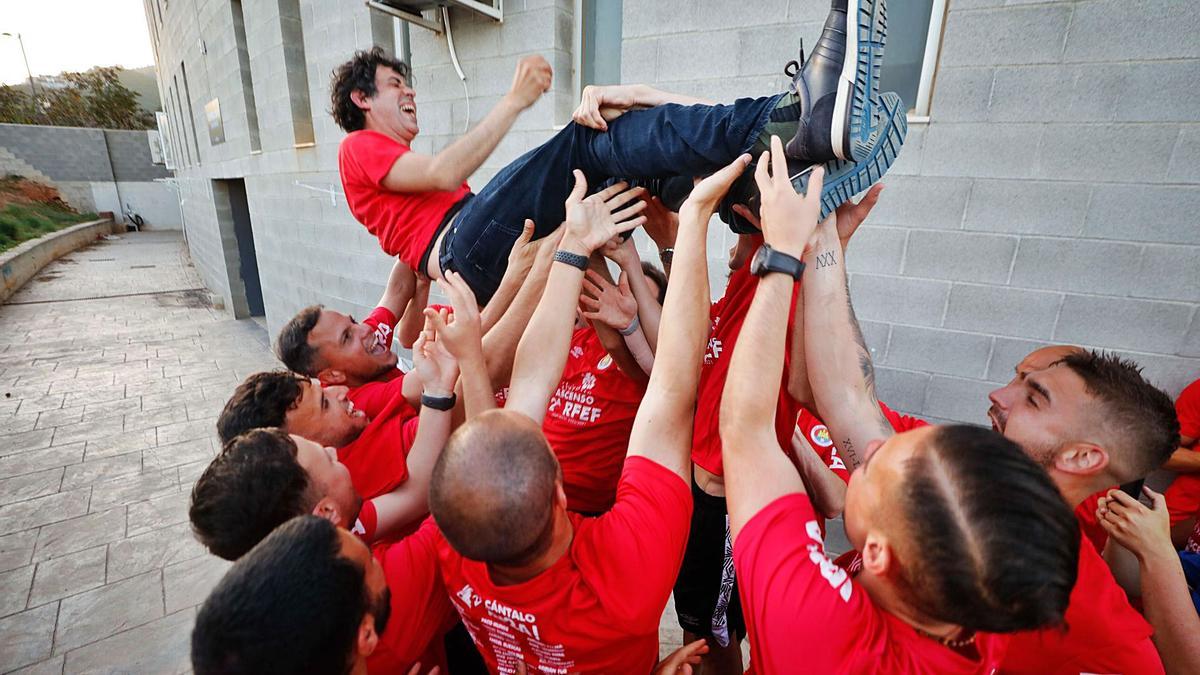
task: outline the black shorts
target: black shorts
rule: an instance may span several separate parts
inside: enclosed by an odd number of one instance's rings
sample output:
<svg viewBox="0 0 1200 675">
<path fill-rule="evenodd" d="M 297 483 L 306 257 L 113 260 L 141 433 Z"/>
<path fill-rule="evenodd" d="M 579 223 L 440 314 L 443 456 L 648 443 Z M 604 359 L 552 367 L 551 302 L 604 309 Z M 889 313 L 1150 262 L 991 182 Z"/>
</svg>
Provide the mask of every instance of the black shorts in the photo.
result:
<svg viewBox="0 0 1200 675">
<path fill-rule="evenodd" d="M 738 590 L 734 576 L 732 556 L 728 547 L 728 522 L 725 498 L 709 495 L 702 491 L 693 479 L 692 490 L 694 504 L 689 537 L 681 568 L 674 587 L 674 602 L 680 625 L 684 630 L 701 637 L 713 638 L 720 644 L 736 644 L 746 633 Z"/>
</svg>

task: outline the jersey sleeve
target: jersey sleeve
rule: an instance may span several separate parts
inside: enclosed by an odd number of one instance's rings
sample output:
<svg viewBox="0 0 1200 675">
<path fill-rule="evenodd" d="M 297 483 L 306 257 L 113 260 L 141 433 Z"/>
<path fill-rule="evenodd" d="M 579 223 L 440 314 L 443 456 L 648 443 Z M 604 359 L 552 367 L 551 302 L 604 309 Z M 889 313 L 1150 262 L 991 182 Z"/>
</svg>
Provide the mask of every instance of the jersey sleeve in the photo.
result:
<svg viewBox="0 0 1200 675">
<path fill-rule="evenodd" d="M 656 630 L 681 565 L 690 525 L 692 503 L 690 487 L 677 475 L 657 463 L 642 457 L 630 457 L 626 461 L 612 509 L 598 518 L 585 520 L 577 536 L 577 562 L 612 618 L 639 632 Z"/>
<path fill-rule="evenodd" d="M 376 187 L 382 187 L 382 182 L 398 158 L 410 151 L 409 147 L 376 133 L 355 133 L 346 137 L 341 149 L 350 164 L 357 168 L 363 180 Z"/>
<path fill-rule="evenodd" d="M 1176 402 L 1176 411 L 1180 426 L 1180 432 L 1182 436 L 1196 439 L 1200 438 L 1200 380 L 1196 380 L 1182 391 Z"/>
<path fill-rule="evenodd" d="M 361 410 L 369 417 L 373 419 L 381 415 L 397 397 L 403 397 L 403 391 L 404 373 L 390 380 L 370 382 L 355 388 L 349 392 L 348 397 L 357 409 Z"/>
<path fill-rule="evenodd" d="M 918 418 L 898 413 L 889 408 L 886 404 L 879 402 L 880 410 L 896 432 L 899 433 L 930 425 L 926 421 Z"/>
<path fill-rule="evenodd" d="M 386 349 L 390 349 L 391 347 L 398 319 L 387 307 L 379 306 L 374 309 L 363 322 L 370 327 L 380 339 Z"/>
<path fill-rule="evenodd" d="M 878 653 L 886 641 L 885 619 L 845 571 L 826 557 L 816 514 L 806 494 L 793 494 L 779 498 L 760 511 L 742 529 L 734 543 L 733 558 L 752 652 L 763 666 L 758 672 L 791 672 L 801 663 L 810 672 L 845 672 L 859 653 Z"/>
</svg>

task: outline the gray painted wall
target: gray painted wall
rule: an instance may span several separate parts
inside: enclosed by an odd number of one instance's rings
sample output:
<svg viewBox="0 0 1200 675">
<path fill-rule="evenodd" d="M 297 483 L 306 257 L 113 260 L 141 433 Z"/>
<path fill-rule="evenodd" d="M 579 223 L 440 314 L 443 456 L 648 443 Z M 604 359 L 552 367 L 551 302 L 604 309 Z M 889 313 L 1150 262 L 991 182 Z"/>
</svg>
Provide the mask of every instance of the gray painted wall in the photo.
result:
<svg viewBox="0 0 1200 675">
<path fill-rule="evenodd" d="M 987 392 L 1005 380 L 1023 353 L 1048 342 L 1066 341 L 1120 351 L 1134 357 L 1172 395 L 1200 373 L 1200 103 L 1194 82 L 1200 81 L 1200 17 L 1182 1 L 1089 0 L 1031 3 L 996 0 L 953 0 L 949 9 L 929 124 L 914 124 L 876 213 L 854 240 L 849 256 L 855 304 L 877 361 L 882 397 L 900 409 L 938 419 L 983 421 Z M 263 151 L 251 154 L 229 3 L 179 0 L 168 6 L 158 45 L 160 84 L 172 95 L 184 61 L 193 101 L 183 121 L 171 113 L 176 141 L 192 145 L 191 124 L 200 132 L 198 160 L 180 170 L 188 239 L 196 265 L 212 289 L 230 298 L 229 236 L 221 236 L 208 180 L 245 175 L 269 325 L 274 331 L 299 308 L 314 302 L 362 314 L 374 304 L 391 263 L 347 210 L 336 171 L 336 150 L 342 135 L 327 114 L 329 72 L 354 50 L 385 39 L 360 1 L 300 2 L 316 145 L 295 149 L 277 3 L 244 3 L 245 24 Z M 803 36 L 812 45 L 829 3 L 815 0 L 624 0 L 622 79 L 721 100 L 775 92 L 787 83 L 781 72 Z M 455 42 L 468 78 L 470 112 L 441 36 L 413 27 L 412 48 L 422 127 L 416 148 L 435 152 L 484 115 L 505 91 L 518 56 L 537 51 L 556 67 L 555 88 L 525 114 L 471 183 L 478 188 L 500 167 L 566 123 L 575 102 L 570 81 L 573 3 L 561 0 L 507 0 L 504 25 L 452 12 Z M 730 235 L 715 225 L 710 236 L 710 274 L 719 292 Z M 227 141 L 212 147 L 204 130 L 203 104 L 219 98 Z"/>
</svg>

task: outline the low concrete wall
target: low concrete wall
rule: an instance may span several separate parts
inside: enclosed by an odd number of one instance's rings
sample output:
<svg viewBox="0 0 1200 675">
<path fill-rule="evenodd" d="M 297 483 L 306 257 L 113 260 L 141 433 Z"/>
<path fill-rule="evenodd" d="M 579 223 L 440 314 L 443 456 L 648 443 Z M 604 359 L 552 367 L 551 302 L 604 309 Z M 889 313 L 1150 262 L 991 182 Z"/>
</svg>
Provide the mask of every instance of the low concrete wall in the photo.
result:
<svg viewBox="0 0 1200 675">
<path fill-rule="evenodd" d="M 0 303 L 4 302 L 48 263 L 93 241 L 98 237 L 118 230 L 118 226 L 110 219 L 105 219 L 81 223 L 24 243 L 11 250 L 0 255 L 0 279 L 4 283 L 0 287 Z"/>
</svg>

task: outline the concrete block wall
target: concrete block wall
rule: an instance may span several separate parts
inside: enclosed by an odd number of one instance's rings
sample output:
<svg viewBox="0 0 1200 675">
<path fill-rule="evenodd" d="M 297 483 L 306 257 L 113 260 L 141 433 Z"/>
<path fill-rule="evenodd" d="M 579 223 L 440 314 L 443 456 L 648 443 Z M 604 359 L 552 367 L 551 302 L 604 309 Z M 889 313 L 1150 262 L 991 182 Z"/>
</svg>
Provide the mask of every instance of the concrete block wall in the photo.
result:
<svg viewBox="0 0 1200 675">
<path fill-rule="evenodd" d="M 943 420 L 983 421 L 987 392 L 1006 379 L 1021 356 L 1044 343 L 1068 341 L 1130 354 L 1171 394 L 1200 374 L 1200 205 L 1200 122 L 1194 88 L 1200 49 L 1191 37 L 1200 26 L 1185 2 L 954 0 L 949 11 L 928 124 L 914 124 L 877 211 L 853 241 L 849 259 L 853 297 L 876 360 L 882 396 L 901 410 Z M 344 135 L 328 115 L 328 73 L 354 50 L 390 41 L 385 25 L 359 2 L 300 0 L 315 146 L 295 149 L 277 2 L 244 2 L 246 38 L 263 151 L 251 154 L 228 3 L 175 0 L 158 29 L 164 90 L 185 60 L 199 130 L 200 162 L 180 171 L 189 242 L 196 265 L 212 289 L 229 298 L 229 238 L 219 231 L 209 180 L 245 176 L 269 327 L 273 332 L 298 309 L 315 301 L 363 315 L 377 298 L 392 262 L 347 211 L 337 172 L 337 146 Z M 801 37 L 813 44 L 829 4 L 812 0 L 623 0 L 622 79 L 719 100 L 774 93 L 788 84 L 782 68 L 795 54 Z M 575 103 L 570 74 L 573 3 L 568 0 L 508 0 L 503 25 L 456 10 L 450 16 L 471 106 L 450 63 L 445 37 L 412 27 L 411 48 L 422 131 L 415 149 L 436 152 L 485 115 L 509 86 L 514 65 L 522 54 L 542 53 L 556 68 L 554 89 L 525 114 L 471 183 L 478 189 L 503 165 L 544 140 L 569 117 Z M 723 285 L 729 234 L 715 223 L 710 238 L 710 274 L 717 294 Z M 203 103 L 220 99 L 227 142 L 211 147 L 203 130 Z"/>
</svg>

